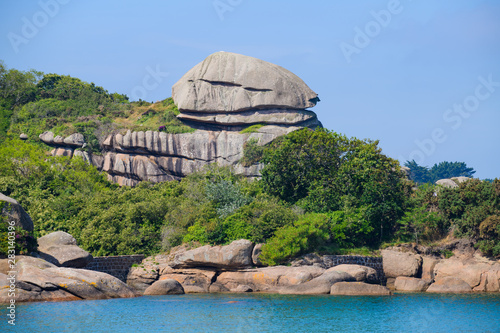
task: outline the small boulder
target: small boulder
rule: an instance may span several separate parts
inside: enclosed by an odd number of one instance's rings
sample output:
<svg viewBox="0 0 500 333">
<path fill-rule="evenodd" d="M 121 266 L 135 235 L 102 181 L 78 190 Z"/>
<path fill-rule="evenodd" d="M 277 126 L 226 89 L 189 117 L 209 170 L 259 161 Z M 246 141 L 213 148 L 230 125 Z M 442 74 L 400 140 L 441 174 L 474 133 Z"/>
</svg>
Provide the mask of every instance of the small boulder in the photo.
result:
<svg viewBox="0 0 500 333">
<path fill-rule="evenodd" d="M 409 277 L 397 277 L 394 284 L 395 290 L 399 291 L 414 292 L 425 292 L 430 284 L 430 281 L 417 278 Z"/>
<path fill-rule="evenodd" d="M 65 138 L 64 138 L 63 142 L 65 145 L 77 147 L 82 147 L 85 142 L 83 134 L 79 133 L 74 133 L 69 136 Z"/>
<path fill-rule="evenodd" d="M 33 222 L 31 218 L 17 201 L 0 193 L 0 209 L 1 207 L 0 215 L 7 217 L 9 222 L 14 221 L 14 225 L 23 229 L 27 231 L 33 231 L 34 227 Z"/>
<path fill-rule="evenodd" d="M 387 278 L 395 278 L 399 276 L 405 276 L 412 277 L 416 276 L 419 271 L 421 267 L 422 262 L 422 258 L 420 255 L 416 255 L 412 253 L 395 251 L 393 250 L 382 250 L 381 252 L 383 259 L 383 267 L 384 273 Z"/>
<path fill-rule="evenodd" d="M 20 134 L 19 138 L 22 140 L 27 140 L 28 139 L 28 135 L 24 133 Z"/>
<path fill-rule="evenodd" d="M 361 282 L 337 282 L 331 287 L 330 294 L 333 295 L 364 296 L 369 295 L 384 296 L 391 295 L 391 291 L 387 288 L 385 286 L 373 284 L 369 284 Z"/>
<path fill-rule="evenodd" d="M 432 293 L 468 293 L 472 292 L 471 286 L 461 279 L 454 277 L 446 277 L 442 278 L 438 278 L 433 284 L 431 284 L 427 290 L 427 292 Z"/>
<path fill-rule="evenodd" d="M 46 131 L 39 135 L 40 140 L 45 143 L 49 145 L 54 143 L 54 133 L 50 131 Z"/>
<path fill-rule="evenodd" d="M 458 184 L 454 181 L 450 179 L 441 179 L 437 181 L 436 180 L 436 184 L 448 188 L 457 188 L 458 186 Z"/>
<path fill-rule="evenodd" d="M 155 282 L 145 290 L 144 295 L 164 295 L 181 294 L 185 294 L 184 289 L 181 284 L 177 281 L 173 279 L 167 279 L 161 280 Z"/>
<path fill-rule="evenodd" d="M 44 236 L 38 239 L 38 247 L 39 255 L 41 258 L 58 266 L 65 267 L 82 268 L 87 266 L 94 258 L 86 251 L 77 246 L 74 237 L 67 233 L 62 231 L 57 231 Z"/>
<path fill-rule="evenodd" d="M 375 283 L 378 282 L 377 274 L 376 270 L 370 267 L 360 265 L 350 264 L 341 264 L 343 265 L 338 265 L 334 267 L 336 271 L 340 271 L 345 272 L 353 276 L 356 281 L 361 282 Z"/>
</svg>

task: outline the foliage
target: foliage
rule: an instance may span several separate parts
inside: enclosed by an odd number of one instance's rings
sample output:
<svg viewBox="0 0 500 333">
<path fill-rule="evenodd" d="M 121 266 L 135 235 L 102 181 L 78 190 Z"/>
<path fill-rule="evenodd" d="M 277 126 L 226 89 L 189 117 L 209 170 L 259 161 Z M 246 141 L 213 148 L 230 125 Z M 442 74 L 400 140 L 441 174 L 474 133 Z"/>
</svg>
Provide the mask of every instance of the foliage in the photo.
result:
<svg viewBox="0 0 500 333">
<path fill-rule="evenodd" d="M 430 169 L 424 166 L 419 166 L 414 160 L 405 162 L 405 166 L 410 169 L 410 173 L 409 178 L 413 181 L 419 183 L 435 183 L 437 180 L 463 176 L 466 177 L 472 178 L 474 173 L 476 172 L 473 168 L 467 167 L 466 163 L 462 162 L 441 162 L 438 164 L 433 165 Z"/>
<path fill-rule="evenodd" d="M 262 172 L 262 181 L 267 192 L 291 203 L 296 203 L 309 212 L 325 212 L 342 210 L 342 197 L 349 197 L 352 201 L 351 206 L 356 207 L 368 206 L 366 214 L 374 231 L 371 238 L 374 243 L 391 235 L 394 222 L 402 215 L 408 186 L 403 179 L 397 162 L 382 154 L 377 141 L 349 139 L 342 135 L 323 129 L 312 130 L 304 129 L 289 134 L 266 150 L 264 158 L 265 167 Z"/>
<path fill-rule="evenodd" d="M 292 225 L 284 227 L 278 230 L 273 238 L 269 239 L 266 244 L 262 247 L 262 252 L 260 257 L 263 263 L 270 265 L 275 265 L 279 263 L 284 263 L 290 259 L 302 254 L 313 250 L 323 245 L 330 240 L 329 219 L 325 214 L 310 213 L 303 216 Z"/>
<path fill-rule="evenodd" d="M 263 124 L 254 124 L 256 125 L 252 125 L 240 131 L 241 134 L 254 133 L 258 131 L 258 129 L 259 129 L 265 125 Z"/>
<path fill-rule="evenodd" d="M 252 138 L 245 142 L 243 146 L 243 158 L 239 161 L 243 166 L 248 167 L 261 161 L 265 150 L 265 147 L 258 144 L 258 139 Z"/>
</svg>

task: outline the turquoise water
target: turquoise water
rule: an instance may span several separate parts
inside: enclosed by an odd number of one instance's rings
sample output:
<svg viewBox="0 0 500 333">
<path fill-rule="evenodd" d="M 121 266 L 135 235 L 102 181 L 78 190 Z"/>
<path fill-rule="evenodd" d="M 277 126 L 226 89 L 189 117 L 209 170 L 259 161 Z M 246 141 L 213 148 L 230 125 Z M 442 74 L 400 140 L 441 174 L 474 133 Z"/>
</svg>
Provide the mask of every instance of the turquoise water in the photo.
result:
<svg viewBox="0 0 500 333">
<path fill-rule="evenodd" d="M 12 328 L 6 323 L 6 310 L 4 306 L 0 310 L 1 316 L 0 331 L 33 332 L 251 332 L 500 332 L 500 294 L 446 295 L 412 294 L 398 294 L 388 297 L 303 296 L 257 294 L 190 294 L 186 295 L 158 296 L 93 301 L 49 302 L 25 304 L 17 307 L 16 327 Z"/>
</svg>

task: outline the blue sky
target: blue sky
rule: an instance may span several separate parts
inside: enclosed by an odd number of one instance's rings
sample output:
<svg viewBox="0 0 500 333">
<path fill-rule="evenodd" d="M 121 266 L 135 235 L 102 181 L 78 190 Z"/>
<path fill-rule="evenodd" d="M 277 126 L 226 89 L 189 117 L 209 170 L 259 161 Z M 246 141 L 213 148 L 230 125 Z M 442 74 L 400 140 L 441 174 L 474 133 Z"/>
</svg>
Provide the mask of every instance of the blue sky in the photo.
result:
<svg viewBox="0 0 500 333">
<path fill-rule="evenodd" d="M 297 74 L 319 95 L 321 102 L 313 109 L 326 128 L 351 136 L 379 140 L 384 153 L 401 161 L 415 159 L 419 164 L 429 166 L 442 161 L 463 161 L 476 170 L 479 178 L 500 178 L 500 1 L 420 0 L 323 1 L 267 0 L 121 1 L 68 0 L 12 1 L 0 1 L 0 57 L 7 67 L 25 70 L 33 68 L 44 72 L 70 75 L 101 86 L 110 91 L 154 102 L 171 96 L 171 87 L 184 73 L 213 52 L 228 51 L 256 57 L 279 65 Z"/>
</svg>

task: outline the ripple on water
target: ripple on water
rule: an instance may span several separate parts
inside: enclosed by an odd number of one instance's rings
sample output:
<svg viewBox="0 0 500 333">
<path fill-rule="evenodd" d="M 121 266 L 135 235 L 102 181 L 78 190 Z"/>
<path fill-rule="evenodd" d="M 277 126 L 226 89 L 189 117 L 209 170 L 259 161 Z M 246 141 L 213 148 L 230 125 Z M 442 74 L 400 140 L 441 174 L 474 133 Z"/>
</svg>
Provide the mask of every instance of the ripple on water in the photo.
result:
<svg viewBox="0 0 500 333">
<path fill-rule="evenodd" d="M 17 306 L 16 330 L 30 332 L 214 332 L 430 332 L 500 332 L 500 294 L 443 295 L 429 294 L 398 294 L 386 297 L 307 296 L 256 294 L 189 294 L 187 295 L 153 296 L 125 299 L 26 304 Z M 7 326 L 6 309 L 2 308 L 0 312 L 2 319 L 0 332 Z"/>
</svg>

